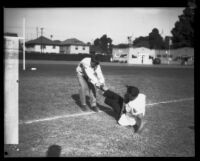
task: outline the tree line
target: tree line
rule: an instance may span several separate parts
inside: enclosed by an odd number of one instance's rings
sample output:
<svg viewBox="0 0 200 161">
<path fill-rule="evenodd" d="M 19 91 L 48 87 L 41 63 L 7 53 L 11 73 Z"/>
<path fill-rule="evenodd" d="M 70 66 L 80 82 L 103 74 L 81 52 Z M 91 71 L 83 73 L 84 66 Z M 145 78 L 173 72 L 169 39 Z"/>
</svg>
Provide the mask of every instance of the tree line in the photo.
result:
<svg viewBox="0 0 200 161">
<path fill-rule="evenodd" d="M 147 35 L 149 36 L 142 36 L 138 37 L 133 40 L 131 45 L 138 47 L 146 47 L 152 49 L 164 49 L 186 47 L 194 47 L 194 20 L 196 8 L 195 0 L 189 0 L 188 2 L 188 6 L 184 9 L 182 15 L 178 16 L 179 20 L 175 23 L 174 28 L 171 30 L 172 36 L 165 36 L 165 38 L 163 38 L 159 31 L 156 27 L 152 29 L 152 31 Z M 103 36 L 94 40 L 94 46 L 101 48 L 102 51 L 107 54 L 111 54 L 113 45 L 112 43 L 112 39 L 105 34 Z M 125 47 L 129 44 L 120 44 L 117 46 Z"/>
</svg>

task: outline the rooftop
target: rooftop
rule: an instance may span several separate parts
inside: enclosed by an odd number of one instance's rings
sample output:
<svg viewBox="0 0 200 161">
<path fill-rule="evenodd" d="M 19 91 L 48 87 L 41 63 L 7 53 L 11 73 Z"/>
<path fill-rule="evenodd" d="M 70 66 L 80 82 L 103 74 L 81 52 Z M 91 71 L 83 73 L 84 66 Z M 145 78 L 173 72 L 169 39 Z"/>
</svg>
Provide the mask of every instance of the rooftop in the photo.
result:
<svg viewBox="0 0 200 161">
<path fill-rule="evenodd" d="M 26 45 L 32 45 L 35 44 L 33 45 L 37 44 L 50 45 L 55 45 L 57 44 L 53 41 L 43 36 L 40 36 L 39 38 L 32 40 L 26 42 Z"/>
</svg>

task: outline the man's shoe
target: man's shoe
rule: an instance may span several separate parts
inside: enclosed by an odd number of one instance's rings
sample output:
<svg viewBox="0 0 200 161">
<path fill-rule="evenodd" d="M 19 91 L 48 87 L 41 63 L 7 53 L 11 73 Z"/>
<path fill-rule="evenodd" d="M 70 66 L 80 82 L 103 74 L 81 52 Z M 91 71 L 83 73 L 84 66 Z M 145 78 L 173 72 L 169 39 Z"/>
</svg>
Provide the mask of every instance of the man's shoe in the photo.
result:
<svg viewBox="0 0 200 161">
<path fill-rule="evenodd" d="M 96 112 L 99 112 L 99 108 L 96 106 L 92 106 L 92 110 Z"/>
<path fill-rule="evenodd" d="M 83 111 L 89 111 L 89 107 L 88 109 L 87 105 L 82 105 L 81 108 Z"/>
<path fill-rule="evenodd" d="M 138 117 L 136 120 L 136 125 L 134 125 L 135 133 L 141 133 L 143 129 L 144 125 L 144 123 L 143 123 L 141 118 Z"/>
</svg>

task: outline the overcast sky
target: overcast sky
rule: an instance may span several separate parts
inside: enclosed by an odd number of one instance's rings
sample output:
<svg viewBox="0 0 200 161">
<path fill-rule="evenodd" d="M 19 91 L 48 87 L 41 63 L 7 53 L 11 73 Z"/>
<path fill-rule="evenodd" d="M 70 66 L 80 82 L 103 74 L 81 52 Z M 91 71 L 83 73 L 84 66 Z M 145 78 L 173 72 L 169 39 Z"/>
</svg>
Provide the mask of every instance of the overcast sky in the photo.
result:
<svg viewBox="0 0 200 161">
<path fill-rule="evenodd" d="M 13 32 L 18 33 L 19 36 L 22 36 L 23 30 L 22 26 L 23 24 L 23 16 L 26 21 L 26 40 L 35 39 L 37 36 L 37 26 L 38 28 L 38 36 L 40 36 L 41 32 L 40 28 L 43 27 L 43 35 L 48 38 L 53 34 L 53 40 L 59 40 L 63 41 L 69 38 L 76 38 L 86 43 L 89 42 L 93 42 L 96 38 L 100 38 L 104 33 L 113 40 L 113 44 L 127 43 L 127 36 L 133 36 L 133 41 L 136 37 L 143 36 L 147 36 L 151 32 L 153 28 L 158 28 L 160 34 L 163 30 L 163 37 L 167 35 L 171 36 L 171 31 L 174 26 L 175 22 L 178 21 L 178 16 L 182 14 L 184 8 L 170 7 L 172 8 L 138 8 L 134 8 L 129 8 L 4 8 L 4 32 Z"/>
</svg>

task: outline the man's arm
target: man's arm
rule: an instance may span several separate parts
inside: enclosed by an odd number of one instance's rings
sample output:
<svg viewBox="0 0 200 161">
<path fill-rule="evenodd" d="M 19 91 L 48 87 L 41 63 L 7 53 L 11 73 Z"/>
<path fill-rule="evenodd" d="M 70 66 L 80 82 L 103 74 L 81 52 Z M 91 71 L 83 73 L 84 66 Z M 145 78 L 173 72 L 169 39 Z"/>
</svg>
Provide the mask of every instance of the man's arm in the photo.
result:
<svg viewBox="0 0 200 161">
<path fill-rule="evenodd" d="M 96 73 L 100 83 L 105 84 L 105 80 L 103 75 L 102 72 L 100 65 L 98 65 L 96 71 Z"/>
<path fill-rule="evenodd" d="M 81 66 L 83 70 L 84 75 L 86 75 L 91 83 L 95 85 L 98 84 L 98 80 L 94 74 L 93 68 L 92 70 L 87 64 L 83 63 L 81 63 Z"/>
</svg>

